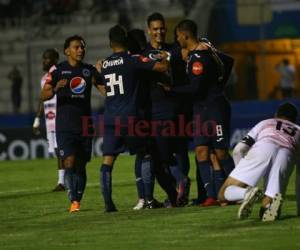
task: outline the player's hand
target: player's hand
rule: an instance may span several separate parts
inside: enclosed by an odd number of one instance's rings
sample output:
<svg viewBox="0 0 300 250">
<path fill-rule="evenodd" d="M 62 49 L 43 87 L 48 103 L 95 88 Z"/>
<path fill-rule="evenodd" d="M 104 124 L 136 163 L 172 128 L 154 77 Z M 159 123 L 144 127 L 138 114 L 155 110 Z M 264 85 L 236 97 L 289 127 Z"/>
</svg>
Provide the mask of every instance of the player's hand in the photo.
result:
<svg viewBox="0 0 300 250">
<path fill-rule="evenodd" d="M 58 92 L 62 87 L 63 89 L 64 85 L 65 87 L 68 81 L 67 79 L 62 79 L 58 81 L 55 88 L 54 89 L 55 92 Z"/>
<path fill-rule="evenodd" d="M 40 119 L 41 118 L 37 117 L 34 119 L 33 128 L 33 134 L 35 135 L 39 135 L 40 133 Z"/>
<path fill-rule="evenodd" d="M 164 90 L 168 92 L 171 91 L 171 86 L 167 84 L 159 82 L 157 84 L 161 86 L 161 88 L 162 86 Z"/>
<path fill-rule="evenodd" d="M 170 61 L 171 55 L 169 52 L 165 51 L 160 51 L 160 53 L 159 54 L 161 59 L 164 60 Z"/>
<path fill-rule="evenodd" d="M 209 44 L 208 44 L 204 42 L 200 42 L 196 48 L 196 50 L 208 50 L 210 48 Z"/>
<path fill-rule="evenodd" d="M 98 59 L 96 62 L 95 67 L 99 73 L 101 73 L 101 69 L 103 62 L 103 60 L 102 59 Z"/>
</svg>

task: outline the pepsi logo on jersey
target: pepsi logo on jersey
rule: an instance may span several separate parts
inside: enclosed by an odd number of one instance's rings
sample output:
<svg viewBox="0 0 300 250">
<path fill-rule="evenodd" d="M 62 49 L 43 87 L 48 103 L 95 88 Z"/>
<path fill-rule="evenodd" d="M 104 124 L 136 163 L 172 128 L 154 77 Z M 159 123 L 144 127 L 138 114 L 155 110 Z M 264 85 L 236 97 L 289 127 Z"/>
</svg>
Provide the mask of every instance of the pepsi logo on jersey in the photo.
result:
<svg viewBox="0 0 300 250">
<path fill-rule="evenodd" d="M 82 94 L 84 91 L 86 87 L 86 83 L 85 79 L 84 79 L 80 77 L 75 77 L 71 79 L 70 84 L 70 88 L 72 92 L 72 93 L 77 94 Z"/>
</svg>

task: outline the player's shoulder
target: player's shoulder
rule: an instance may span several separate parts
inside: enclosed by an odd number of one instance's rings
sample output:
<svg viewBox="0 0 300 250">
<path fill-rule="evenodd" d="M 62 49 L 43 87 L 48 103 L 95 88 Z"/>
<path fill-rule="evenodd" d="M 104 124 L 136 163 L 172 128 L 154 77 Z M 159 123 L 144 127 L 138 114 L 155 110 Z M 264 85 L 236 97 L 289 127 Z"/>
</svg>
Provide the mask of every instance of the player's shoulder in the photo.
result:
<svg viewBox="0 0 300 250">
<path fill-rule="evenodd" d="M 63 61 L 57 64 L 56 65 L 56 69 L 59 69 L 64 68 L 68 66 L 68 62 L 67 61 Z"/>
<path fill-rule="evenodd" d="M 49 70 L 48 72 L 50 72 L 50 73 L 57 69 L 57 66 L 56 65 L 52 65 Z"/>
<path fill-rule="evenodd" d="M 204 62 L 210 60 L 210 55 L 208 50 L 192 50 L 191 52 L 190 50 L 188 57 L 189 57 L 189 61 L 202 61 Z"/>
</svg>

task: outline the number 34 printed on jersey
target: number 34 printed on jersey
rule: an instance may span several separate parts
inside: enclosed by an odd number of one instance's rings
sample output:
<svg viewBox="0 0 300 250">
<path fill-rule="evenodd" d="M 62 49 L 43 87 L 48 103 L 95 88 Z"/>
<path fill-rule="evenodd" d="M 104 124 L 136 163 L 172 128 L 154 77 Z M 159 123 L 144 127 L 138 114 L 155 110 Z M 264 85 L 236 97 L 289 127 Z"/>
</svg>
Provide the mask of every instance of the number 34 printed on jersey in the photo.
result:
<svg viewBox="0 0 300 250">
<path fill-rule="evenodd" d="M 104 76 L 106 80 L 107 79 L 108 79 L 107 86 L 109 88 L 106 93 L 107 96 L 114 96 L 116 94 L 115 87 L 119 89 L 119 94 L 122 95 L 124 94 L 123 79 L 122 75 L 117 76 L 114 72 L 113 74 L 107 74 Z"/>
</svg>

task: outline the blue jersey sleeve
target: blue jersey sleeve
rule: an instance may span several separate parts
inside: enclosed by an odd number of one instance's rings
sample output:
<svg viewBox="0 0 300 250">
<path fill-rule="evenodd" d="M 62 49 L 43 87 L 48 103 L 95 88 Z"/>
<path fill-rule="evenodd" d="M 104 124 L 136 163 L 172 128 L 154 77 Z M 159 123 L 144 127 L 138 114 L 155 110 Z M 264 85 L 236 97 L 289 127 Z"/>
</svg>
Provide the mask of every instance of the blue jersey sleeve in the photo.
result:
<svg viewBox="0 0 300 250">
<path fill-rule="evenodd" d="M 156 62 L 147 57 L 145 57 L 141 55 L 136 55 L 132 56 L 132 61 L 135 68 L 137 69 L 152 70 Z"/>
<path fill-rule="evenodd" d="M 101 75 L 95 67 L 92 67 L 92 68 L 91 72 L 92 70 L 93 84 L 96 85 L 104 85 L 104 83 L 103 79 Z"/>
</svg>

